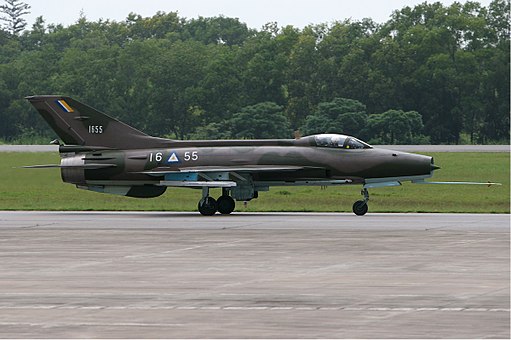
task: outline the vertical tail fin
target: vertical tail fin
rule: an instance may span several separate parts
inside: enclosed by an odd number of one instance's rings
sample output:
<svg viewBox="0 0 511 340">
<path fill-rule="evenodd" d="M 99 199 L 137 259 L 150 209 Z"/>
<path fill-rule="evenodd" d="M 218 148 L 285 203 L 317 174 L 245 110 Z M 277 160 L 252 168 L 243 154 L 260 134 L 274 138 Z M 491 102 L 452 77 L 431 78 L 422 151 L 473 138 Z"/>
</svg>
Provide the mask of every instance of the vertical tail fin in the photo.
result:
<svg viewBox="0 0 511 340">
<path fill-rule="evenodd" d="M 31 96 L 26 98 L 38 111 L 66 145 L 75 145 L 105 147 L 118 149 L 141 148 L 162 146 L 171 141 L 163 139 L 150 136 L 124 123 L 80 102 L 69 97 L 52 95 L 50 96 Z"/>
</svg>

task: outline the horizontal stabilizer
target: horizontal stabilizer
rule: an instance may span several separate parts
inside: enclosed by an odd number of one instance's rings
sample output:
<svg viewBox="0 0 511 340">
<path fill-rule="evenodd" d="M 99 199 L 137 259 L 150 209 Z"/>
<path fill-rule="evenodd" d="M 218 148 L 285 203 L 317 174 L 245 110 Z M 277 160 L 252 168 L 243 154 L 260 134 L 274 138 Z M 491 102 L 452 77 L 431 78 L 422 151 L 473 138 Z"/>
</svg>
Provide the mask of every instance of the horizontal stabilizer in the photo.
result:
<svg viewBox="0 0 511 340">
<path fill-rule="evenodd" d="M 55 164 L 41 165 L 23 166 L 20 168 L 33 169 L 55 168 L 67 169 L 74 168 L 86 169 L 88 170 L 95 169 L 99 169 L 115 167 L 117 166 L 114 164 L 96 164 L 90 163 L 88 164 L 66 165 Z"/>
</svg>

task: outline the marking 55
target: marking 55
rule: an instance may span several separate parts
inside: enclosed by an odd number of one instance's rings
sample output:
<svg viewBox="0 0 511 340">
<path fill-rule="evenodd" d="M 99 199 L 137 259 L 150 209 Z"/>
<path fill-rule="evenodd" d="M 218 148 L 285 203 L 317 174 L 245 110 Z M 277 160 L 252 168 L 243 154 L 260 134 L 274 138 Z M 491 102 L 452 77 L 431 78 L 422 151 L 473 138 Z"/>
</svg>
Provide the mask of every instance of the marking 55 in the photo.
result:
<svg viewBox="0 0 511 340">
<path fill-rule="evenodd" d="M 184 153 L 184 160 L 186 161 L 190 161 L 190 160 L 194 161 L 198 160 L 199 156 L 197 151 L 189 152 L 188 151 Z"/>
</svg>

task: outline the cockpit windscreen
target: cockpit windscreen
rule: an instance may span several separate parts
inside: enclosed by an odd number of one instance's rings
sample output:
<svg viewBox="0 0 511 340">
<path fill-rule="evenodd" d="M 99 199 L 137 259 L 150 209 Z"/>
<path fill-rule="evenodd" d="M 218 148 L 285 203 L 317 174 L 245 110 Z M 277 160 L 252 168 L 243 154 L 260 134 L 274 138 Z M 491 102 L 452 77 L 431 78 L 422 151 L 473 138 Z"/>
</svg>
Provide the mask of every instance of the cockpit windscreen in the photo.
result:
<svg viewBox="0 0 511 340">
<path fill-rule="evenodd" d="M 315 136 L 316 145 L 320 147 L 340 148 L 347 149 L 367 149 L 372 148 L 370 145 L 353 137 L 343 135 L 335 134 L 321 134 Z"/>
</svg>

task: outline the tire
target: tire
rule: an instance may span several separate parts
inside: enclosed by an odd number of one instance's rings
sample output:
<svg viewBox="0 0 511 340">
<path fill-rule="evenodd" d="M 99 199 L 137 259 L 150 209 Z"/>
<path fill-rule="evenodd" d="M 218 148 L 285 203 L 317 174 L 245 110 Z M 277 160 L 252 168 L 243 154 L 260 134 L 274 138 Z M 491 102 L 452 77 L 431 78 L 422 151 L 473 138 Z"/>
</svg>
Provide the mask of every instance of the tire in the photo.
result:
<svg viewBox="0 0 511 340">
<path fill-rule="evenodd" d="M 233 198 L 227 195 L 223 195 L 218 198 L 217 203 L 218 211 L 222 214 L 230 214 L 234 211 L 235 207 L 235 202 Z"/>
<path fill-rule="evenodd" d="M 353 205 L 353 211 L 357 216 L 361 216 L 365 215 L 368 211 L 368 206 L 366 202 L 362 200 L 358 201 L 356 201 Z"/>
<path fill-rule="evenodd" d="M 200 200 L 198 204 L 198 209 L 201 214 L 205 216 L 211 216 L 215 214 L 217 210 L 217 204 L 216 200 L 211 197 L 208 196 Z"/>
</svg>

